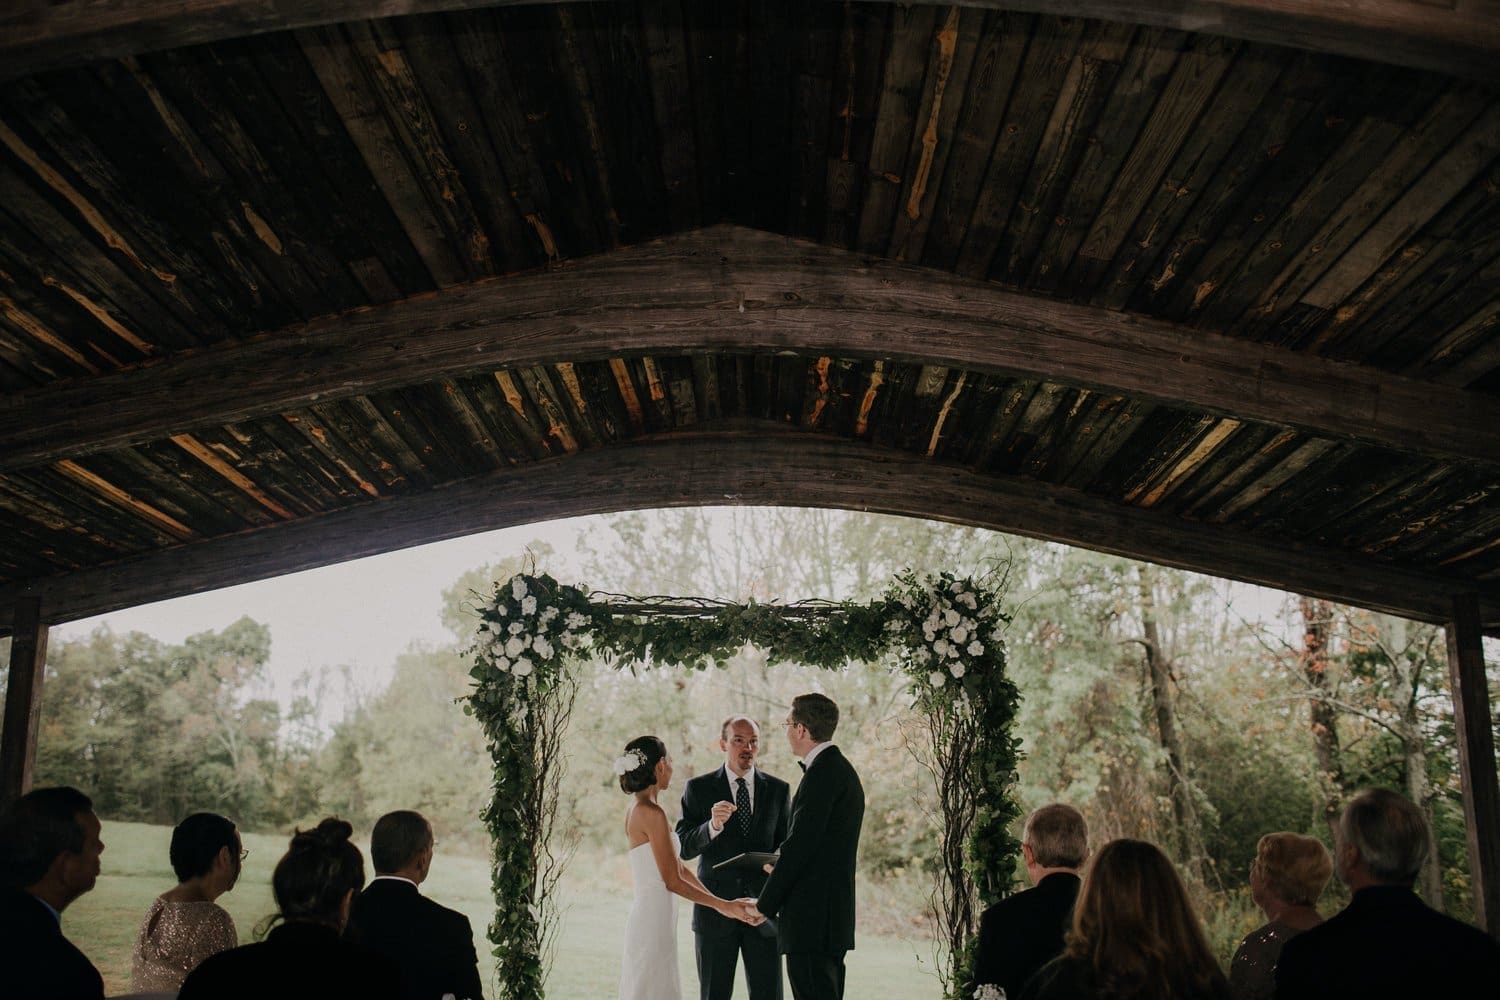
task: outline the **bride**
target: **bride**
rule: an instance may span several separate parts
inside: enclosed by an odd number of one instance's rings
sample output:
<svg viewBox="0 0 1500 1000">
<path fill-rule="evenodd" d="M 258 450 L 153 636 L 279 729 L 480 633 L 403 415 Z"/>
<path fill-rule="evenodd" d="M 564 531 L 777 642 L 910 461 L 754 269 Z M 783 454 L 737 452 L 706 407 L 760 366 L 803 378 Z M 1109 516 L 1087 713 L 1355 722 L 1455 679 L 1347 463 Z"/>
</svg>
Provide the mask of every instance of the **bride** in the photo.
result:
<svg viewBox="0 0 1500 1000">
<path fill-rule="evenodd" d="M 676 943 L 676 896 L 711 907 L 727 917 L 743 919 L 739 908 L 708 891 L 680 857 L 680 843 L 658 801 L 658 794 L 669 786 L 673 771 L 672 762 L 663 742 L 655 736 L 642 736 L 630 741 L 614 765 L 623 791 L 634 796 L 626 815 L 628 855 L 634 886 L 634 898 L 626 923 L 620 1000 L 681 1000 Z"/>
</svg>

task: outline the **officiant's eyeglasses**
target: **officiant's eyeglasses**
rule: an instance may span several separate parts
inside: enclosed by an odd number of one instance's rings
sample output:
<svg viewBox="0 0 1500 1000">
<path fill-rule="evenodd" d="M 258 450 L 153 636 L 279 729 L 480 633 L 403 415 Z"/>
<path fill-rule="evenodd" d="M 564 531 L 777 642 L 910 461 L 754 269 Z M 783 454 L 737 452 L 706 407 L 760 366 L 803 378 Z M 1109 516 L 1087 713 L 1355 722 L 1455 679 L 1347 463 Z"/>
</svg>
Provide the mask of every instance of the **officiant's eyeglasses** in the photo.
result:
<svg viewBox="0 0 1500 1000">
<path fill-rule="evenodd" d="M 758 747 L 758 738 L 746 738 L 735 736 L 730 739 L 731 745 L 741 748 L 754 748 Z"/>
</svg>

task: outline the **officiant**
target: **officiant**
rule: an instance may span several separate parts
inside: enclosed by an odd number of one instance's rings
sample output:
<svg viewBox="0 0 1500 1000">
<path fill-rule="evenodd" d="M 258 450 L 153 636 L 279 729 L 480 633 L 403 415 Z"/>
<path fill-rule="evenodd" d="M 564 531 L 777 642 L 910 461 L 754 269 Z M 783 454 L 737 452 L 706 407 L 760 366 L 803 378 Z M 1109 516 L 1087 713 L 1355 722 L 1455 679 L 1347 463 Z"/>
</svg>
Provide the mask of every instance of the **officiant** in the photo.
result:
<svg viewBox="0 0 1500 1000">
<path fill-rule="evenodd" d="M 775 852 L 787 835 L 790 807 L 790 785 L 755 766 L 760 746 L 758 723 L 745 715 L 733 715 L 722 722 L 718 746 L 725 756 L 724 765 L 686 782 L 677 829 L 684 861 L 699 858 L 698 875 L 706 887 L 718 896 L 729 898 L 757 897 L 766 877 L 758 862 L 715 868 L 748 852 Z M 730 1000 L 738 961 L 743 955 L 750 1000 L 783 1000 L 782 976 L 774 923 L 768 921 L 757 928 L 724 916 L 705 906 L 695 906 L 692 923 L 701 1000 Z"/>
</svg>

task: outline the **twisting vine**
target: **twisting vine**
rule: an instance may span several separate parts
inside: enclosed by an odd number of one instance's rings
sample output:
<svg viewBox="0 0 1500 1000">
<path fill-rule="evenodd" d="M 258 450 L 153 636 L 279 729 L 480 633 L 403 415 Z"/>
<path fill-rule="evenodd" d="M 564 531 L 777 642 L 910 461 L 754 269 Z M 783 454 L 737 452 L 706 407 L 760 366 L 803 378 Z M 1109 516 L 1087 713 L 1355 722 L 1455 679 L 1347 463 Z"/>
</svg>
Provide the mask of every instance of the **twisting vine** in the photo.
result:
<svg viewBox="0 0 1500 1000">
<path fill-rule="evenodd" d="M 516 574 L 477 606 L 472 690 L 465 706 L 482 723 L 495 768 L 492 802 L 483 816 L 494 842 L 492 881 L 497 915 L 489 931 L 503 1000 L 542 1000 L 546 949 L 555 923 L 552 893 L 564 861 L 549 848 L 558 802 L 557 746 L 568 721 L 576 688 L 567 667 L 575 659 L 594 656 L 633 668 L 675 663 L 707 670 L 749 644 L 764 648 L 771 659 L 838 669 L 853 661 L 886 662 L 904 673 L 925 737 L 920 757 L 935 779 L 943 833 L 933 902 L 946 952 L 942 975 L 947 996 L 957 997 L 970 976 L 975 916 L 1010 886 L 1018 846 L 1008 831 L 1019 810 L 1012 798 L 1018 743 L 1010 736 L 1020 696 L 1005 674 L 1004 615 L 997 586 L 945 574 L 921 577 L 909 571 L 897 576 L 881 597 L 868 603 L 811 601 L 785 605 L 586 593 L 546 575 Z"/>
</svg>

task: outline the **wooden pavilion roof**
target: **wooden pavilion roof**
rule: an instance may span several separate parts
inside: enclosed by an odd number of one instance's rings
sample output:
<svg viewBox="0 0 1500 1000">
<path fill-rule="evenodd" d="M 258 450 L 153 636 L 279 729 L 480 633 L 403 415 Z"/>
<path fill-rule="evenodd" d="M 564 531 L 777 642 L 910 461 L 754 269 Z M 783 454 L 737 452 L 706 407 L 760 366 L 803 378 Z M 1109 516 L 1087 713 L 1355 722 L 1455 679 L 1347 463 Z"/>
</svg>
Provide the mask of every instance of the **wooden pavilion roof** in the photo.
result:
<svg viewBox="0 0 1500 1000">
<path fill-rule="evenodd" d="M 1477 594 L 1486 630 L 1500 630 L 1500 14 L 1496 3 L 1284 0 L 923 4 L 740 0 L 537 4 L 79 0 L 9 5 L 0 17 L 0 633 L 16 597 L 35 594 L 52 622 L 508 524 L 631 507 L 712 503 L 836 505 L 965 521 L 1441 621 L 1458 595 Z"/>
</svg>

